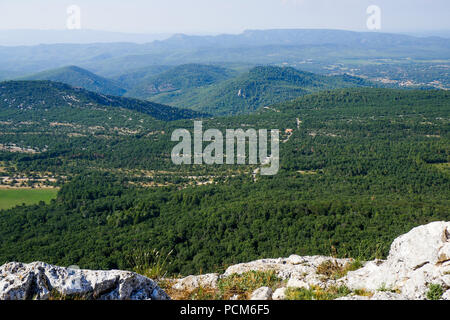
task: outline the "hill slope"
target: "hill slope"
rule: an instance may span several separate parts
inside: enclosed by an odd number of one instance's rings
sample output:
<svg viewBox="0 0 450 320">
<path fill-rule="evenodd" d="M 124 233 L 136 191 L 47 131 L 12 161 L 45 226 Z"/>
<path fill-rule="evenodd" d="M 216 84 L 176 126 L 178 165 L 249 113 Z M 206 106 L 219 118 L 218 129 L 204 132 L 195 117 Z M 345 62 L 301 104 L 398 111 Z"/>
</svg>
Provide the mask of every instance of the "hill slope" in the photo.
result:
<svg viewBox="0 0 450 320">
<path fill-rule="evenodd" d="M 127 92 L 127 96 L 139 98 L 148 98 L 154 95 L 167 92 L 187 93 L 188 89 L 206 86 L 226 79 L 230 77 L 232 73 L 231 71 L 221 67 L 215 66 L 196 64 L 187 64 L 178 66 L 172 68 L 159 74 L 153 76 L 142 78 L 138 84 Z"/>
<path fill-rule="evenodd" d="M 65 84 L 46 81 L 13 81 L 0 83 L 0 172 L 0 185 L 4 183 L 3 167 L 4 161 L 16 164 L 21 176 L 30 178 L 9 180 L 16 186 L 23 186 L 20 181 L 29 181 L 28 186 L 38 186 L 42 183 L 53 185 L 86 170 L 99 170 L 112 171 L 128 168 L 145 168 L 146 170 L 162 168 L 172 165 L 168 148 L 170 138 L 168 126 L 180 127 L 176 119 L 188 119 L 201 116 L 192 110 L 183 110 L 146 101 L 101 95 L 82 89 L 73 88 Z M 30 170 L 38 173 L 42 178 L 36 180 L 29 175 Z M 16 177 L 17 173 L 8 171 L 8 177 Z"/>
<path fill-rule="evenodd" d="M 199 116 L 200 114 L 190 110 L 176 108 L 148 101 L 104 95 L 96 93 L 79 88 L 75 88 L 62 83 L 47 81 L 9 81 L 0 83 L 0 108 L 19 109 L 25 110 L 36 109 L 40 109 L 44 110 L 52 108 L 56 108 L 64 106 L 69 107 L 91 108 L 100 107 L 109 107 L 122 108 L 146 114 L 160 120 L 171 120 L 193 118 Z"/>
<path fill-rule="evenodd" d="M 128 90 L 140 85 L 145 80 L 151 79 L 155 76 L 164 72 L 170 69 L 170 66 L 156 65 L 153 65 L 145 67 L 132 70 L 128 70 L 125 72 L 119 72 L 119 74 L 113 74 L 111 78 L 122 84 L 120 85 Z"/>
<path fill-rule="evenodd" d="M 87 70 L 74 66 L 69 66 L 61 68 L 45 71 L 32 75 L 20 78 L 20 80 L 46 80 L 64 83 L 76 87 L 80 87 L 90 91 L 109 95 L 120 96 L 124 94 L 126 90 L 120 87 L 118 83 L 112 80 L 107 79 L 97 75 Z"/>
<path fill-rule="evenodd" d="M 340 76 L 325 76 L 302 71 L 290 67 L 260 66 L 252 69 L 248 72 L 231 79 L 215 84 L 183 92 L 177 91 L 157 94 L 148 99 L 156 102 L 192 108 L 192 109 L 217 115 L 226 115 L 252 112 L 258 108 L 293 99 L 312 92 L 339 88 L 356 87 L 366 87 L 375 86 L 375 84 L 356 77 L 346 75 Z"/>
</svg>

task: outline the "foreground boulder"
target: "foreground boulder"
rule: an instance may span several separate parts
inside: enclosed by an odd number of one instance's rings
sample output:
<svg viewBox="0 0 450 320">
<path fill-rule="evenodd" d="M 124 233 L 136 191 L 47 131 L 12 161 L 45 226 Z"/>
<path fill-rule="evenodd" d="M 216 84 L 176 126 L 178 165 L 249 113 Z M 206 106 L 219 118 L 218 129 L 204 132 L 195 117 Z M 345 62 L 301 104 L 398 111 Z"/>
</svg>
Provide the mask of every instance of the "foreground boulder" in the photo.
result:
<svg viewBox="0 0 450 320">
<path fill-rule="evenodd" d="M 363 268 L 349 273 L 341 281 L 351 289 L 364 289 L 372 291 L 383 290 L 398 292 L 406 299 L 426 299 L 430 286 L 435 285 L 439 286 L 444 293 L 443 298 L 449 297 L 450 281 L 450 222 L 436 222 L 415 228 L 394 240 L 387 260 L 377 260 L 366 263 Z"/>
<path fill-rule="evenodd" d="M 96 271 L 72 269 L 54 266 L 40 262 L 26 264 L 13 262 L 0 266 L 0 300 L 23 300 L 32 299 L 41 300 L 56 299 L 121 300 L 167 300 L 171 298 L 152 280 L 143 276 L 130 272 L 117 270 L 107 271 Z"/>
<path fill-rule="evenodd" d="M 261 287 L 253 292 L 251 296 L 250 300 L 269 300 L 272 298 L 273 292 L 271 288 L 267 287 Z"/>
</svg>

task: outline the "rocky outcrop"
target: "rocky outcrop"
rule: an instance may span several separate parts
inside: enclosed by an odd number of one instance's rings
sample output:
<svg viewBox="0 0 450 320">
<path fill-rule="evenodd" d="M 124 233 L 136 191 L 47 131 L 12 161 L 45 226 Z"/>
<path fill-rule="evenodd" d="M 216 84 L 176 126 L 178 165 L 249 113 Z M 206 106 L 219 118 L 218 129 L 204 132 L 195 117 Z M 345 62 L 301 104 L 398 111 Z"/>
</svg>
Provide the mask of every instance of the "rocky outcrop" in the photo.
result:
<svg viewBox="0 0 450 320">
<path fill-rule="evenodd" d="M 433 284 L 441 286 L 444 291 L 450 289 L 450 222 L 436 222 L 415 228 L 408 233 L 397 238 L 392 244 L 388 258 L 384 261 L 379 260 L 366 263 L 364 267 L 350 273 L 340 281 L 351 289 L 364 289 L 372 291 L 377 291 L 381 288 L 399 292 L 406 299 L 425 299 L 430 285 Z M 445 297 L 449 294 L 446 292 Z"/>
<path fill-rule="evenodd" d="M 399 237 L 393 242 L 387 259 L 365 262 L 360 269 L 354 270 L 355 264 L 352 259 L 340 259 L 322 256 L 304 256 L 292 255 L 288 258 L 264 259 L 230 266 L 223 274 L 208 274 L 196 276 L 190 276 L 180 279 L 166 279 L 171 293 L 179 291 L 188 294 L 201 287 L 212 294 L 218 290 L 218 283 L 233 275 L 241 275 L 251 271 L 268 271 L 274 273 L 280 282 L 272 287 L 262 286 L 245 295 L 232 293 L 226 298 L 232 300 L 244 297 L 254 300 L 283 300 L 289 298 L 288 293 L 294 290 L 306 290 L 324 293 L 331 292 L 337 288 L 344 288 L 344 294 L 340 293 L 340 300 L 388 300 L 425 299 L 430 298 L 431 287 L 435 287 L 435 292 L 432 296 L 436 299 L 450 300 L 450 222 L 435 222 L 427 225 L 418 227 Z M 38 262 L 33 264 L 10 263 L 0 267 L 0 299 L 50 299 L 54 295 L 59 296 L 80 297 L 90 299 L 169 299 L 166 293 L 151 280 L 131 272 L 119 271 L 99 271 L 77 270 L 57 267 Z"/>
<path fill-rule="evenodd" d="M 318 288 L 325 291 L 331 288 L 345 287 L 353 293 L 338 299 L 343 300 L 395 300 L 426 299 L 431 285 L 437 285 L 443 292 L 441 299 L 450 300 L 450 222 L 435 222 L 415 228 L 406 234 L 399 237 L 392 243 L 389 255 L 386 260 L 378 260 L 366 262 L 360 269 L 353 271 L 349 267 L 355 262 L 351 259 L 338 259 L 322 256 L 304 256 L 292 255 L 288 258 L 264 259 L 230 266 L 223 275 L 207 275 L 206 279 L 214 279 L 214 285 L 219 279 L 228 277 L 234 274 L 241 274 L 251 271 L 274 271 L 281 280 L 281 287 L 275 289 L 271 297 L 267 297 L 268 290 L 264 287 L 253 292 L 252 298 L 280 300 L 286 299 L 287 288 L 314 290 Z M 205 283 L 203 276 L 192 276 L 181 280 L 183 290 L 196 289 L 185 284 Z M 331 269 L 331 275 L 327 273 L 327 268 Z"/>
<path fill-rule="evenodd" d="M 317 272 L 319 267 L 320 266 L 327 262 L 342 268 L 346 265 L 352 262 L 352 259 L 336 259 L 331 257 L 321 256 L 304 256 L 292 255 L 288 258 L 268 259 L 264 259 L 251 262 L 234 265 L 229 267 L 225 272 L 223 276 L 226 277 L 235 274 L 241 274 L 250 271 L 275 271 L 277 276 L 281 279 L 287 281 L 287 287 L 300 288 L 308 288 L 312 286 L 318 286 L 324 288 L 336 285 L 336 280 L 325 276 Z"/>
<path fill-rule="evenodd" d="M 148 278 L 131 272 L 115 270 L 109 271 L 96 271 L 72 269 L 54 266 L 40 262 L 26 264 L 11 262 L 0 267 L 0 300 L 21 300 L 34 299 L 39 300 L 58 299 L 130 300 L 165 300 L 170 299 L 167 295 L 155 282 Z"/>
<path fill-rule="evenodd" d="M 250 271 L 275 271 L 278 277 L 284 280 L 300 280 L 310 284 L 314 283 L 318 284 L 322 284 L 321 276 L 316 273 L 318 267 L 328 261 L 336 264 L 342 266 L 352 261 L 352 259 L 336 259 L 331 257 L 321 256 L 304 256 L 292 255 L 288 258 L 268 259 L 263 259 L 251 262 L 234 265 L 227 268 L 223 276 L 227 277 L 233 274 L 241 274 Z"/>
</svg>

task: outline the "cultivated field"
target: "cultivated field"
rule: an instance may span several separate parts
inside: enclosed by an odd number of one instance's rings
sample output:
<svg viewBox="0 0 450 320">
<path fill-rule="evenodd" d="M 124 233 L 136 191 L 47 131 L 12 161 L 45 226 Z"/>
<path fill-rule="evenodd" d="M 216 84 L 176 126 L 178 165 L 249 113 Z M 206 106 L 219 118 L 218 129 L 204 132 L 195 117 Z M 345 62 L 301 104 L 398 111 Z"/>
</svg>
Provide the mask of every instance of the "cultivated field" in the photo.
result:
<svg viewBox="0 0 450 320">
<path fill-rule="evenodd" d="M 8 209 L 24 203 L 28 205 L 39 203 L 41 201 L 48 202 L 52 199 L 56 198 L 56 195 L 59 189 L 28 189 L 22 188 L 20 189 L 0 189 L 0 210 L 4 209 Z"/>
</svg>

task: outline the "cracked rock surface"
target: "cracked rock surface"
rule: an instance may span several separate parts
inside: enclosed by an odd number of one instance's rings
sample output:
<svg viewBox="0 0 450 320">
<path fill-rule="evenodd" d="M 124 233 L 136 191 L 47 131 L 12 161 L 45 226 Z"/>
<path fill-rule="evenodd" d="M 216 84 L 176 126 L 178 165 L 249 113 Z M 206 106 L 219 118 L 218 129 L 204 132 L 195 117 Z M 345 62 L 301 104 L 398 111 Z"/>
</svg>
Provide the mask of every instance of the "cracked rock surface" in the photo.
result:
<svg viewBox="0 0 450 320">
<path fill-rule="evenodd" d="M 435 222 L 413 229 L 409 232 L 395 239 L 391 246 L 389 254 L 386 260 L 377 260 L 366 263 L 364 267 L 358 270 L 350 272 L 340 281 L 351 289 L 364 289 L 375 291 L 382 287 L 400 292 L 401 296 L 406 299 L 425 299 L 430 284 L 440 285 L 446 293 L 443 298 L 448 297 L 448 291 L 450 287 L 450 222 Z"/>
<path fill-rule="evenodd" d="M 35 262 L 27 264 L 12 262 L 0 267 L 0 300 L 22 300 L 33 299 L 40 300 L 73 298 L 74 299 L 103 300 L 166 300 L 171 298 L 152 280 L 132 272 L 116 270 L 106 271 L 98 271 L 71 269 L 51 265 L 41 262 Z"/>
</svg>

